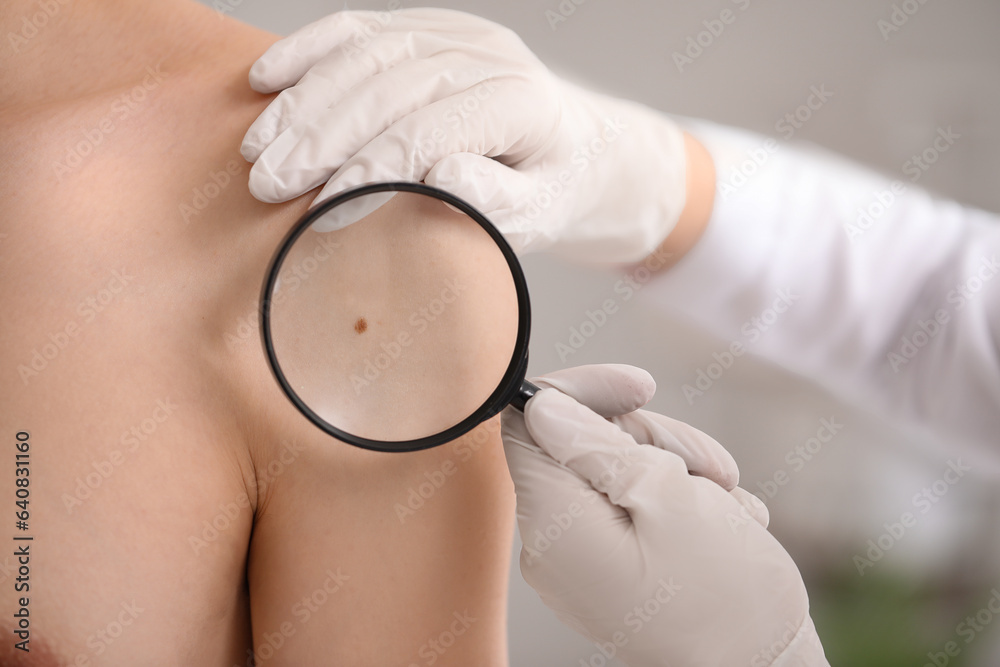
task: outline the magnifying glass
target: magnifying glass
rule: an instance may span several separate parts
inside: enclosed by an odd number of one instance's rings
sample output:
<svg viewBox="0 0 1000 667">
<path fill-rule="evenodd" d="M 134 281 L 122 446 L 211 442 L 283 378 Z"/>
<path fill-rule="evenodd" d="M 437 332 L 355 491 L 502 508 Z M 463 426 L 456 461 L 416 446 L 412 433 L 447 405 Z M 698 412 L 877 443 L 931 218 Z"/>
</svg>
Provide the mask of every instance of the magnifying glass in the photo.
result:
<svg viewBox="0 0 1000 667">
<path fill-rule="evenodd" d="M 263 342 L 268 362 L 282 390 L 303 415 L 325 432 L 352 445 L 377 451 L 402 452 L 430 448 L 455 439 L 511 404 L 520 410 L 539 388 L 525 380 L 530 328 L 530 309 L 526 281 L 515 254 L 497 229 L 475 208 L 448 192 L 419 183 L 393 182 L 364 185 L 345 192 L 308 211 L 282 242 L 269 268 L 261 300 Z"/>
</svg>

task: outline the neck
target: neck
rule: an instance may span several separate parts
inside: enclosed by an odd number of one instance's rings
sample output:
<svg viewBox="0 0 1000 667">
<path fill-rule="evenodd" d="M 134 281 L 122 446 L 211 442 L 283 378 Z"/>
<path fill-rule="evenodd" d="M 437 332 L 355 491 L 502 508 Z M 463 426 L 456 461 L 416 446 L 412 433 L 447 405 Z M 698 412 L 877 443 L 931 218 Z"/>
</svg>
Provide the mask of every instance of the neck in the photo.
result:
<svg viewBox="0 0 1000 667">
<path fill-rule="evenodd" d="M 2 0 L 0 8 L 0 107 L 42 104 L 132 85 L 147 74 L 149 67 L 169 72 L 210 66 L 215 57 L 245 33 L 257 37 L 264 34 L 190 0 Z"/>
</svg>

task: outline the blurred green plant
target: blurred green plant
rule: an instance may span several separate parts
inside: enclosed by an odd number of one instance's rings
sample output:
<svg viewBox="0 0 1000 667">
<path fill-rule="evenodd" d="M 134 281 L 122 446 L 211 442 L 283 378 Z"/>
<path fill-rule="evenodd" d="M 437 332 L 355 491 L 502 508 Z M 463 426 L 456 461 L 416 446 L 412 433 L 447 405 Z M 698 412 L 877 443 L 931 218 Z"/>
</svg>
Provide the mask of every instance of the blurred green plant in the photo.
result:
<svg viewBox="0 0 1000 667">
<path fill-rule="evenodd" d="M 808 582 L 812 615 L 831 665 L 855 667 L 921 667 L 934 664 L 928 654 L 936 654 L 940 665 L 945 659 L 947 667 L 968 666 L 971 653 L 962 637 L 956 636 L 956 627 L 967 613 L 981 606 L 983 590 L 964 590 L 943 586 L 940 582 L 905 579 L 885 568 L 881 571 L 871 571 L 862 578 L 853 570 Z M 943 654 L 947 642 L 955 642 L 959 650 L 957 657 Z"/>
</svg>

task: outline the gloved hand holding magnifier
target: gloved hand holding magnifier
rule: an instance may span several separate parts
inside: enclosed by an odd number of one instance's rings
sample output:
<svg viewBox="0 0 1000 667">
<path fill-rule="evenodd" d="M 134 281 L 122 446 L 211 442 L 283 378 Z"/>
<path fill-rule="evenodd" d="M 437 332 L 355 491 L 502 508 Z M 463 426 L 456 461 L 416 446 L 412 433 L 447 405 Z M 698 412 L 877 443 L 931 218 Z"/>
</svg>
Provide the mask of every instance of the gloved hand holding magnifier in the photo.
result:
<svg viewBox="0 0 1000 667">
<path fill-rule="evenodd" d="M 418 183 L 397 182 L 366 185 L 343 193 L 308 211 L 280 245 L 266 278 L 261 303 L 263 340 L 268 361 L 283 391 L 301 412 L 322 430 L 354 446 L 381 451 L 413 451 L 443 444 L 458 437 L 511 404 L 521 409 L 537 388 L 525 380 L 530 322 L 530 308 L 525 278 L 513 251 L 493 225 L 469 204 L 444 191 Z M 492 350 L 484 365 L 482 349 Z"/>
</svg>

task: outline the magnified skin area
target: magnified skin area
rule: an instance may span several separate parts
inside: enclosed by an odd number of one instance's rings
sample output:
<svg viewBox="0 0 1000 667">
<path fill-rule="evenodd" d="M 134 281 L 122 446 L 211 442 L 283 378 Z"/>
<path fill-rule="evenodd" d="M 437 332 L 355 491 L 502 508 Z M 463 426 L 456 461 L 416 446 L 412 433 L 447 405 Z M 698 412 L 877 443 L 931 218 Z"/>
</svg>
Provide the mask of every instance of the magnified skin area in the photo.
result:
<svg viewBox="0 0 1000 667">
<path fill-rule="evenodd" d="M 361 220 L 337 231 L 313 231 L 322 227 L 322 218 L 298 237 L 279 268 L 278 288 L 273 292 L 270 321 L 275 354 L 286 379 L 305 404 L 331 425 L 352 434 L 376 440 L 401 441 L 431 436 L 445 431 L 475 412 L 499 385 L 514 352 L 518 317 L 516 290 L 507 262 L 498 245 L 478 223 L 430 196 L 397 192 L 388 202 Z"/>
<path fill-rule="evenodd" d="M 195 4 L 179 3 L 78 2 L 50 23 L 0 75 L 0 282 L 0 432 L 5 443 L 0 462 L 0 498 L 14 510 L 13 434 L 31 432 L 31 656 L 12 651 L 14 555 L 0 554 L 0 665 L 210 666 L 257 665 L 423 665 L 433 654 L 436 665 L 506 665 L 505 604 L 514 497 L 495 420 L 451 444 L 423 452 L 390 454 L 359 450 L 329 437 L 302 417 L 280 390 L 266 363 L 257 320 L 260 292 L 272 254 L 311 201 L 310 195 L 284 205 L 262 205 L 247 193 L 248 166 L 237 153 L 242 134 L 269 100 L 246 87 L 248 66 L 276 39 Z M 385 310 L 360 300 L 327 350 L 335 358 L 338 345 L 377 344 L 387 324 Z M 442 274 L 468 270 L 477 249 L 443 227 L 436 235 Z M 469 341 L 467 325 L 495 318 L 492 302 L 455 302 L 454 346 Z M 414 354 L 396 379 L 426 388 L 438 361 Z M 115 124 L 74 168 L 54 170 L 107 117 Z M 510 354 L 484 341 L 479 332 L 467 368 L 505 364 Z M 0 11 L 2 33 L 19 30 L 20 18 L 38 4 L 11 0 Z M 342 293 L 361 293 L 377 284 L 376 273 L 340 277 Z M 462 396 L 472 376 L 447 377 L 449 396 Z M 131 93 L 149 77 L 148 66 L 162 73 L 137 101 Z M 135 107 L 124 119 L 109 110 L 124 94 Z M 413 209 L 413 224 L 433 227 L 436 219 Z M 427 270 L 426 253 L 412 268 L 397 262 L 398 271 Z M 10 542 L 10 520 L 0 537 Z M 362 316 L 368 330 L 354 332 Z"/>
</svg>

